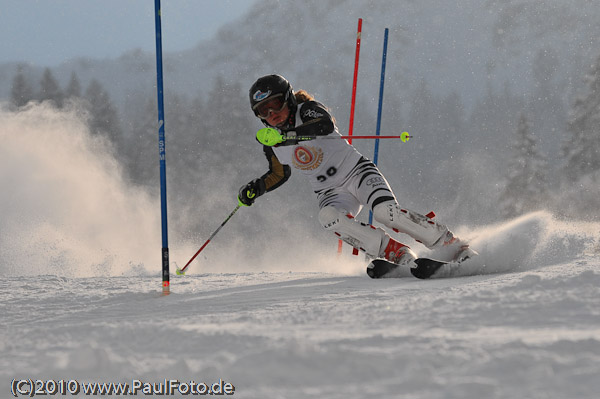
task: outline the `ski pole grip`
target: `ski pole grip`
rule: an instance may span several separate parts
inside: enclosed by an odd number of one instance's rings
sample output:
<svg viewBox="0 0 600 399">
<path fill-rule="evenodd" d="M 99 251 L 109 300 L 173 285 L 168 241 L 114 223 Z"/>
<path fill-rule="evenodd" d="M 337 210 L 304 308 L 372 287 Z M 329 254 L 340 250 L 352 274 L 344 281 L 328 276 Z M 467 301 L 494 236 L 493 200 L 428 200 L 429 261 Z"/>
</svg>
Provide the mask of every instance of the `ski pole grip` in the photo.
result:
<svg viewBox="0 0 600 399">
<path fill-rule="evenodd" d="M 249 200 L 257 196 L 256 191 L 253 190 L 253 189 L 250 189 L 246 190 L 246 196 Z M 239 195 L 238 194 L 237 200 L 238 198 L 238 206 L 251 206 L 243 202 L 242 201 Z"/>
</svg>

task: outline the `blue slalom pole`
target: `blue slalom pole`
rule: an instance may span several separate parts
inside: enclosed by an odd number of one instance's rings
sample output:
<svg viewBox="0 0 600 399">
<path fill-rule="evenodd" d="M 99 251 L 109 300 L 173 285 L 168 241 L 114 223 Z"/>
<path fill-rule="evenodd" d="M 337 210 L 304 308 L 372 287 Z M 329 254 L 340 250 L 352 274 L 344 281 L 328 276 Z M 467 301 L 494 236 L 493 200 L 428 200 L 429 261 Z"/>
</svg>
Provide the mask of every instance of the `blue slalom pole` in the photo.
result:
<svg viewBox="0 0 600 399">
<path fill-rule="evenodd" d="M 166 153 L 165 140 L 164 117 L 163 80 L 162 55 L 161 12 L 160 0 L 155 0 L 155 19 L 156 41 L 157 88 L 158 118 L 158 133 L 159 155 L 160 174 L 161 208 L 162 246 L 162 291 L 164 296 L 170 293 L 169 270 L 169 257 L 168 240 L 167 217 L 166 172 Z"/>
<path fill-rule="evenodd" d="M 376 132 L 376 136 L 380 135 L 381 120 L 382 112 L 383 98 L 385 77 L 385 73 L 387 53 L 387 49 L 388 35 L 389 29 L 385 28 L 384 34 L 384 38 L 383 51 L 381 73 L 380 88 L 378 109 L 377 120 Z M 376 139 L 375 141 L 373 162 L 376 166 L 378 162 L 379 144 L 379 139 Z M 369 224 L 372 224 L 373 217 L 372 210 L 369 213 Z"/>
</svg>

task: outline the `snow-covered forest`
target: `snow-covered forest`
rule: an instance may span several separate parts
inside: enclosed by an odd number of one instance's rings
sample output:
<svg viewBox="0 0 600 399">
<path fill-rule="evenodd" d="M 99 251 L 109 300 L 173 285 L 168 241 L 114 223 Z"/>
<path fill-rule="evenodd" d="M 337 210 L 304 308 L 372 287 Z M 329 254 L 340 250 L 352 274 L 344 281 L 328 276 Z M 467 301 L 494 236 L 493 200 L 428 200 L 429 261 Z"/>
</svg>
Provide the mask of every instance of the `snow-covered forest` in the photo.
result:
<svg viewBox="0 0 600 399">
<path fill-rule="evenodd" d="M 292 33 L 287 31 L 285 43 L 295 37 L 329 36 L 318 51 L 319 56 L 297 62 L 282 62 L 290 55 L 275 56 L 261 44 L 260 33 L 249 44 L 251 52 L 266 52 L 258 67 L 251 67 L 251 62 L 236 55 L 238 31 L 253 31 L 249 25 L 262 18 L 271 31 L 278 31 L 280 22 L 257 11 L 271 4 L 265 0 L 243 21 L 224 27 L 213 43 L 204 43 L 184 54 L 167 55 L 166 91 L 166 122 L 169 170 L 173 180 L 172 207 L 185 210 L 210 193 L 234 196 L 235 189 L 245 181 L 263 173 L 265 166 L 258 148 L 253 145 L 252 135 L 258 126 L 247 106 L 247 86 L 260 74 L 276 72 L 287 76 L 297 88 L 307 89 L 332 108 L 342 130 L 346 129 L 353 60 L 352 45 L 355 16 L 366 16 L 358 91 L 356 130 L 366 134 L 374 133 L 381 30 L 380 24 L 393 20 L 382 129 L 390 133 L 407 130 L 416 137 L 408 146 L 385 142 L 380 166 L 408 207 L 425 199 L 430 207 L 457 215 L 459 221 L 483 223 L 517 215 L 529 210 L 548 209 L 561 218 L 596 219 L 598 206 L 598 123 L 600 50 L 584 38 L 596 35 L 595 26 L 584 24 L 598 10 L 590 4 L 546 0 L 544 8 L 535 2 L 465 2 L 466 13 L 450 7 L 443 11 L 435 1 L 417 5 L 380 2 L 370 8 L 361 2 L 328 2 L 302 7 L 279 2 L 273 11 L 301 21 Z M 155 122 L 155 94 L 153 90 L 151 54 L 134 51 L 114 61 L 74 60 L 51 70 L 21 64 L 3 68 L 7 96 L 13 107 L 22 107 L 30 101 L 51 101 L 58 109 L 80 99 L 92 132 L 110 138 L 116 155 L 131 182 L 153 188 L 157 185 Z M 181 64 L 195 57 L 201 61 L 206 53 L 224 63 L 205 63 L 197 70 Z M 344 22 L 335 32 L 320 31 L 321 10 L 331 19 L 330 24 Z M 143 68 L 142 78 L 130 83 L 126 81 L 131 68 Z M 467 24 L 464 28 L 479 38 L 476 42 L 462 36 L 464 32 L 455 27 L 460 22 Z M 477 201 L 481 214 L 475 215 L 461 203 Z M 452 74 L 462 67 L 472 70 L 469 80 Z M 372 142 L 356 143 L 366 156 L 372 153 Z M 351 15 L 343 18 L 334 11 L 351 4 Z M 417 72 L 406 59 L 423 58 Z M 298 182 L 302 189 L 287 188 L 289 193 L 299 194 L 307 188 Z M 103 73 L 93 74 L 103 68 L 114 71 L 108 79 Z M 412 26 L 408 18 L 433 25 Z M 460 59 L 463 51 L 470 52 L 472 59 Z M 527 120 L 527 132 L 523 131 L 519 120 Z M 223 57 L 210 52 L 217 45 Z M 551 40 L 560 29 L 562 40 Z M 399 14 L 395 21 L 383 13 Z M 336 79 L 330 74 L 343 70 Z M 218 168 L 219 178 L 211 178 Z M 453 48 L 445 48 L 447 39 Z"/>
<path fill-rule="evenodd" d="M 600 168 L 599 146 L 600 89 L 600 55 L 581 78 L 581 87 L 566 106 L 562 105 L 549 83 L 554 72 L 546 66 L 545 51 L 541 51 L 532 67 L 546 71 L 537 73 L 537 90 L 528 98 L 513 94 L 508 88 L 497 94 L 490 89 L 471 111 L 467 112 L 457 92 L 441 97 L 434 94 L 425 81 L 421 81 L 410 96 L 411 102 L 406 121 L 394 126 L 422 133 L 401 152 L 400 174 L 412 190 L 406 194 L 431 196 L 442 202 L 462 200 L 464 193 L 475 194 L 481 181 L 464 170 L 473 162 L 484 159 L 499 168 L 495 192 L 486 195 L 490 212 L 497 218 L 518 216 L 532 210 L 549 209 L 561 217 L 589 218 L 589 208 L 596 208 L 600 205 L 595 188 Z M 14 110 L 25 108 L 31 102 L 48 102 L 58 109 L 74 107 L 85 114 L 91 132 L 106 137 L 112 144 L 114 152 L 132 183 L 153 188 L 157 182 L 155 126 L 153 115 L 156 111 L 155 96 L 150 94 L 132 99 L 125 110 L 119 108 L 99 81 L 93 79 L 84 91 L 76 72 L 72 72 L 69 82 L 62 88 L 50 69 L 46 68 L 39 82 L 28 81 L 20 65 L 12 81 L 10 103 Z M 244 135 L 250 136 L 255 123 L 246 103 L 245 88 L 220 76 L 205 98 L 176 94 L 168 97 L 166 119 L 174 138 L 169 141 L 169 166 L 191 183 L 199 171 L 209 172 L 214 165 L 229 171 L 226 175 L 235 176 L 235 170 L 246 163 L 255 165 L 258 174 L 261 170 L 249 146 L 240 146 Z M 574 190 L 581 194 L 582 198 L 565 197 L 559 193 Z M 548 110 L 553 110 L 551 123 L 547 120 Z M 555 143 L 554 147 L 546 142 L 548 135 Z M 437 192 L 441 183 L 444 192 Z M 393 157 L 392 150 L 385 155 Z"/>
</svg>

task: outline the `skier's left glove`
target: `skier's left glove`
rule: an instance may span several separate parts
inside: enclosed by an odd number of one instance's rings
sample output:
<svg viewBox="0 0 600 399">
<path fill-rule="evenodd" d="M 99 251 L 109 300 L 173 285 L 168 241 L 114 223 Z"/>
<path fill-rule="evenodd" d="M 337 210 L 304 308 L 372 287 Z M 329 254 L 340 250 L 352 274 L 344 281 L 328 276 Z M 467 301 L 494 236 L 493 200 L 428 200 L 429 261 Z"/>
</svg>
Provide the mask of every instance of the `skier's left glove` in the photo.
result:
<svg viewBox="0 0 600 399">
<path fill-rule="evenodd" d="M 251 206 L 254 202 L 256 198 L 262 195 L 266 191 L 264 181 L 257 178 L 248 183 L 240 188 L 238 196 L 238 201 L 239 205 L 244 206 Z"/>
</svg>

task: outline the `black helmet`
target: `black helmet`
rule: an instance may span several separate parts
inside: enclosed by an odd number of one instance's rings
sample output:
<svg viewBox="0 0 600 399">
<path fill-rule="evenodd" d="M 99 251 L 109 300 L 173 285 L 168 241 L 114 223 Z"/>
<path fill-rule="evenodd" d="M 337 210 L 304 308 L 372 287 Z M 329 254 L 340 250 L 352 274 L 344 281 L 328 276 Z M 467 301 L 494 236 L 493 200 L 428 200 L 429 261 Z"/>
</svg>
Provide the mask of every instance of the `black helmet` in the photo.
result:
<svg viewBox="0 0 600 399">
<path fill-rule="evenodd" d="M 258 79 L 251 87 L 249 91 L 249 95 L 251 107 L 255 115 L 259 116 L 257 108 L 259 104 L 275 96 L 279 96 L 283 97 L 283 101 L 287 103 L 290 109 L 294 110 L 297 104 L 291 84 L 282 76 L 278 75 L 267 75 Z"/>
</svg>

